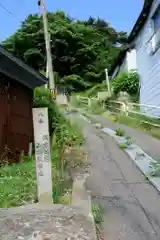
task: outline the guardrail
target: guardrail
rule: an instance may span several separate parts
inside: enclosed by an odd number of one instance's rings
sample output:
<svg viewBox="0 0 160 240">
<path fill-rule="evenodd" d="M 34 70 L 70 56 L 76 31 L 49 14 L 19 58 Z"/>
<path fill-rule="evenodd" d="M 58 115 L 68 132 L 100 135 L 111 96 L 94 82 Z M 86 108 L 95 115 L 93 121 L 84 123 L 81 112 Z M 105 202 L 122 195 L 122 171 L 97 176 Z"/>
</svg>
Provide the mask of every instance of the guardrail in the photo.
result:
<svg viewBox="0 0 160 240">
<path fill-rule="evenodd" d="M 157 115 L 152 113 L 154 111 L 152 110 L 157 110 L 158 113 L 158 110 L 160 114 L 160 108 L 159 106 L 143 104 L 133 103 L 127 103 L 119 101 L 109 101 L 106 105 L 105 103 L 105 108 L 108 108 L 110 112 L 114 113 L 118 112 L 129 117 L 133 119 L 137 119 L 136 116 L 136 115 L 140 117 L 141 116 L 140 122 L 146 123 L 156 127 L 160 127 L 160 116 Z"/>
<path fill-rule="evenodd" d="M 127 114 L 127 107 L 125 103 L 120 101 L 110 101 L 106 104 L 105 102 L 105 109 L 106 107 L 112 112 L 119 112 L 117 111 L 122 112 L 124 112 L 122 113 Z"/>
<path fill-rule="evenodd" d="M 96 98 L 91 98 L 85 97 L 78 95 L 76 96 L 78 101 L 82 101 L 80 102 L 82 103 L 89 106 L 90 107 L 91 107 L 92 101 L 93 100 L 97 101 L 100 99 Z"/>
<path fill-rule="evenodd" d="M 114 101 L 112 100 L 107 103 L 103 103 L 103 108 L 106 108 L 111 112 L 115 114 L 115 113 L 119 113 L 129 117 L 133 119 L 137 119 L 136 115 L 137 116 L 141 116 L 140 122 L 146 123 L 156 127 L 160 127 L 160 115 L 152 114 L 153 110 L 157 109 L 156 110 L 160 112 L 160 106 L 151 105 L 134 103 L 127 103 L 120 101 Z M 91 107 L 92 101 L 93 100 L 99 101 L 99 98 L 91 98 L 79 96 L 77 96 L 77 99 L 90 107 Z"/>
</svg>

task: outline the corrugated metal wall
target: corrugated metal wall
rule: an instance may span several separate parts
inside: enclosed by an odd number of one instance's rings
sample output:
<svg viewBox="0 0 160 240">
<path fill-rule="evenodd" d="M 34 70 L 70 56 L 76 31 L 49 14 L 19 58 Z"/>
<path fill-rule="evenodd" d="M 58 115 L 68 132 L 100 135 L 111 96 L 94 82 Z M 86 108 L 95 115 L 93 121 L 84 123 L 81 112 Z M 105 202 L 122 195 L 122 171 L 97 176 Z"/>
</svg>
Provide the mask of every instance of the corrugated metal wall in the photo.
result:
<svg viewBox="0 0 160 240">
<path fill-rule="evenodd" d="M 154 33 L 152 24 L 152 20 L 151 18 L 159 4 L 160 4 L 160 0 L 155 0 L 152 6 L 152 8 L 147 21 L 135 41 L 136 46 L 137 62 L 138 74 L 139 72 L 141 82 L 140 99 L 140 103 L 142 104 L 146 104 L 151 105 L 160 106 L 160 47 L 154 54 L 150 54 L 150 49 L 151 39 Z M 160 116 L 160 110 L 155 108 L 151 109 L 152 108 L 145 110 L 147 109 L 143 108 L 141 110 L 149 115 L 153 116 L 156 115 Z"/>
</svg>

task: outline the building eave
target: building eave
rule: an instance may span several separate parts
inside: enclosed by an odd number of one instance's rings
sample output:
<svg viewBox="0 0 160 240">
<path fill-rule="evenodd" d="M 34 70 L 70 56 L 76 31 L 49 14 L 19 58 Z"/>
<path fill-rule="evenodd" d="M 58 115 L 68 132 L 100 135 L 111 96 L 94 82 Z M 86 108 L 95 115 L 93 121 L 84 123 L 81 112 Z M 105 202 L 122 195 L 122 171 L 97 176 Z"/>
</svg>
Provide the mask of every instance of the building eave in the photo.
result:
<svg viewBox="0 0 160 240">
<path fill-rule="evenodd" d="M 132 44 L 134 40 L 138 35 L 140 31 L 143 27 L 147 19 L 151 9 L 152 4 L 154 0 L 145 0 L 144 3 L 142 10 L 129 36 L 127 41 L 127 45 L 125 46 L 124 47 L 120 52 L 114 63 L 109 70 L 109 75 L 112 75 L 114 71 L 117 66 L 121 65 L 125 57 L 127 51 L 133 47 Z M 132 47 L 129 47 L 130 46 Z"/>
<path fill-rule="evenodd" d="M 44 76 L 37 72 L 32 68 L 26 64 L 20 59 L 16 57 L 5 49 L 0 45 L 0 72 L 1 72 L 9 77 L 11 77 L 17 81 L 21 82 L 24 85 L 32 89 L 33 89 L 36 87 L 46 84 L 48 81 Z"/>
<path fill-rule="evenodd" d="M 128 43 L 129 43 L 135 39 L 135 38 L 143 27 L 147 19 L 151 9 L 152 4 L 154 0 L 145 0 L 144 3 L 142 10 L 132 30 L 128 38 Z"/>
</svg>

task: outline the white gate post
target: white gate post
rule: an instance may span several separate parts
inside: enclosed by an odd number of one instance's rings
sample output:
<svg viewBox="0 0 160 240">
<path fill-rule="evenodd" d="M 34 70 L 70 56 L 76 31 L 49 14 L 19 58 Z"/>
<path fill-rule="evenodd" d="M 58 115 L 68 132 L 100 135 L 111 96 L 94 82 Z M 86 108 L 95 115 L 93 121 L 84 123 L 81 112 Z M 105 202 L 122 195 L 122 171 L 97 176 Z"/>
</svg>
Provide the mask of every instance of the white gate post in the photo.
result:
<svg viewBox="0 0 160 240">
<path fill-rule="evenodd" d="M 105 101 L 102 101 L 102 108 L 105 109 Z"/>
<path fill-rule="evenodd" d="M 97 97 L 99 101 L 100 96 L 99 98 L 99 91 Z"/>
<path fill-rule="evenodd" d="M 51 204 L 53 203 L 52 196 L 52 170 L 51 161 L 50 140 L 49 132 L 48 119 L 48 108 L 33 108 L 33 120 L 34 130 L 35 150 L 36 164 L 37 182 L 38 198 L 38 202 L 44 204 Z"/>
</svg>

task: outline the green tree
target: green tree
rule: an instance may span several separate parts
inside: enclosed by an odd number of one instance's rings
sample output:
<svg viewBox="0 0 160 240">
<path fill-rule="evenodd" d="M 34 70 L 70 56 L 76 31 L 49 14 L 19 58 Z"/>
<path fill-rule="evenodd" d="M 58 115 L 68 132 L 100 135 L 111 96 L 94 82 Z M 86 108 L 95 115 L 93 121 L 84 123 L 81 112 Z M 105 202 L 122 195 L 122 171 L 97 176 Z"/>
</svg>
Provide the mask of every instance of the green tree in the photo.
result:
<svg viewBox="0 0 160 240">
<path fill-rule="evenodd" d="M 114 93 L 117 94 L 122 91 L 124 91 L 131 95 L 132 96 L 137 95 L 139 92 L 139 76 L 137 72 L 135 71 L 131 71 L 127 72 L 120 72 L 116 78 L 112 81 L 112 85 Z"/>
<path fill-rule="evenodd" d="M 68 79 L 73 80 L 70 81 L 71 87 L 77 91 L 81 90 L 93 85 L 93 81 L 95 83 L 103 82 L 103 78 L 99 77 L 107 66 L 108 69 L 121 49 L 121 45 L 125 42 L 127 34 L 122 32 L 119 33 L 101 18 L 95 19 L 91 17 L 86 21 L 79 21 L 71 18 L 61 11 L 54 13 L 48 12 L 48 17 L 51 40 L 52 62 L 53 60 L 54 71 L 58 73 L 59 79 L 56 84 L 59 84 L 64 81 L 68 87 Z M 28 64 L 39 71 L 45 71 L 46 63 L 46 58 L 43 25 L 42 17 L 37 14 L 30 14 L 20 27 L 16 33 L 3 42 L 4 47 L 22 59 Z M 67 83 L 64 77 L 73 75 L 74 77 L 67 78 Z M 93 76 L 92 78 L 88 78 L 88 76 Z M 63 81 L 59 80 L 63 77 Z M 80 81 L 79 85 L 76 81 Z M 75 76 L 79 75 L 79 78 Z M 118 43 L 120 46 L 117 46 Z"/>
</svg>

